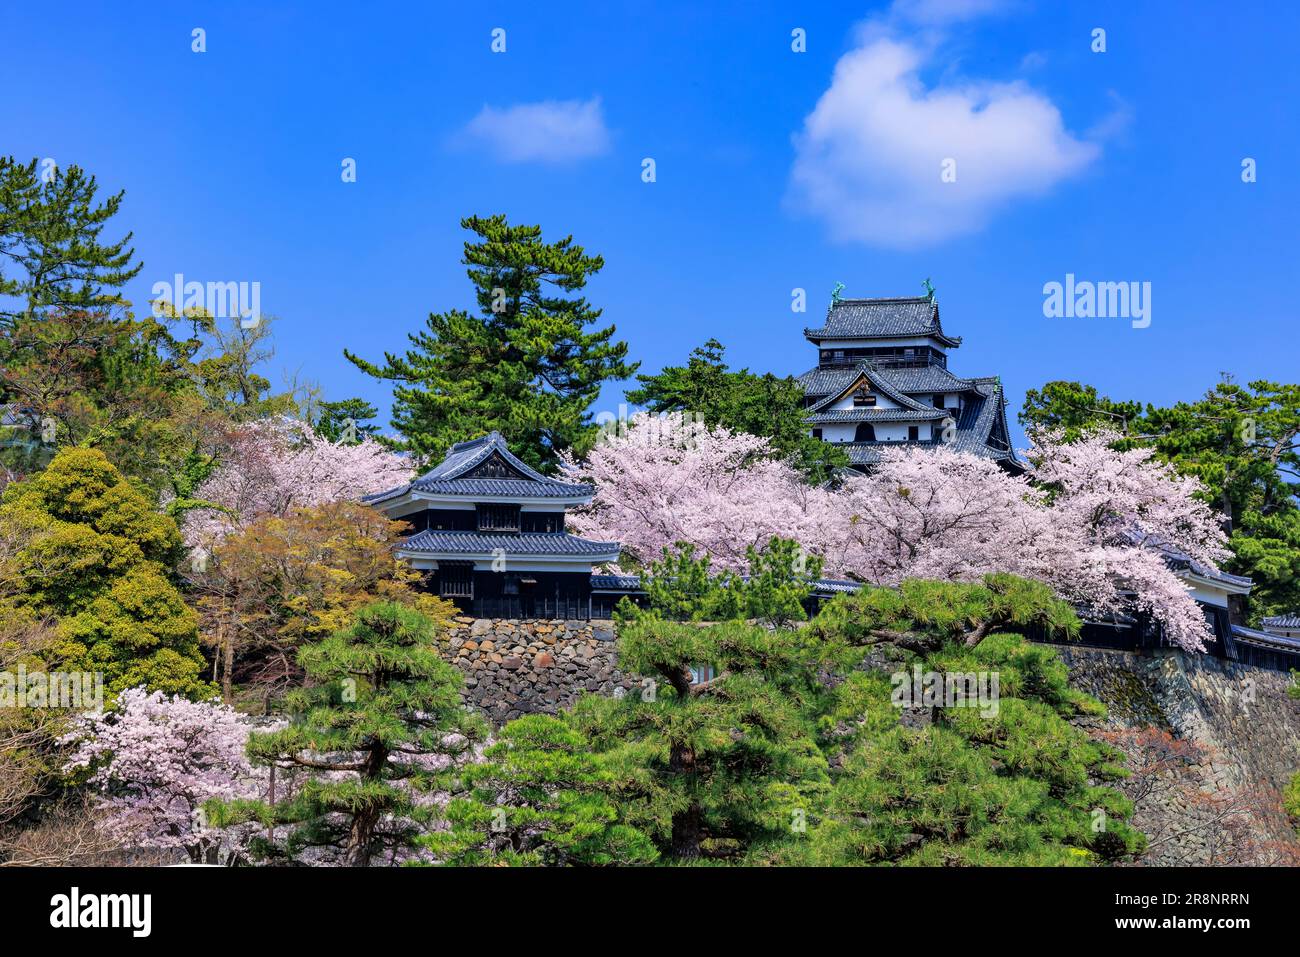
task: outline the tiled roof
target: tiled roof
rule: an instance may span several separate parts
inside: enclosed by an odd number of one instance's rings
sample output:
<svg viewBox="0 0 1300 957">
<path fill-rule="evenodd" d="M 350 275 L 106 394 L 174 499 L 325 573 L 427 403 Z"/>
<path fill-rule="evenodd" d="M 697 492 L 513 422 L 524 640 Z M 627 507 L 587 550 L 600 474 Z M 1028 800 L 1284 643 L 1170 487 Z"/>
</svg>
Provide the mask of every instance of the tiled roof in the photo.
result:
<svg viewBox="0 0 1300 957">
<path fill-rule="evenodd" d="M 494 430 L 488 435 L 452 446 L 444 460 L 432 469 L 408 484 L 363 498 L 369 504 L 377 504 L 417 491 L 433 494 L 462 496 L 470 498 L 489 496 L 521 499 L 589 497 L 595 492 L 590 485 L 558 481 L 538 473 L 510 452 L 503 437 Z M 500 457 L 517 477 L 512 478 L 464 477 L 495 454 Z"/>
<path fill-rule="evenodd" d="M 640 576 L 632 575 L 592 575 L 590 580 L 592 589 L 596 591 L 606 590 L 619 591 L 638 591 L 642 589 Z"/>
<path fill-rule="evenodd" d="M 1292 629 L 1300 628 L 1300 614 L 1288 614 L 1286 615 L 1273 616 L 1263 618 L 1261 623 L 1266 628 L 1272 627 Z"/>
<path fill-rule="evenodd" d="M 6 427 L 27 426 L 31 420 L 30 414 L 25 412 L 15 405 L 11 404 L 0 404 L 0 427 Z"/>
<path fill-rule="evenodd" d="M 946 336 L 942 330 L 937 303 L 925 297 L 850 299 L 839 300 L 832 307 L 824 325 L 820 328 L 804 330 L 806 337 L 812 341 L 837 338 L 904 338 L 932 336 L 951 346 L 960 345 L 960 338 Z"/>
<path fill-rule="evenodd" d="M 877 370 L 881 376 L 885 378 L 899 391 L 909 394 L 932 393 L 957 393 L 973 388 L 972 380 L 960 378 L 944 367 L 932 365 L 924 368 L 895 368 L 885 367 Z"/>
<path fill-rule="evenodd" d="M 814 590 L 818 593 L 851 593 L 856 592 L 862 588 L 862 583 L 849 580 L 820 579 L 813 582 Z"/>
<path fill-rule="evenodd" d="M 874 390 L 906 409 L 916 412 L 929 412 L 934 410 L 931 405 L 919 402 L 899 390 L 884 376 L 878 371 L 866 366 L 860 366 L 855 372 L 837 392 L 830 394 L 810 408 L 810 413 L 820 413 L 844 397 L 860 377 L 865 377 Z"/>
<path fill-rule="evenodd" d="M 618 555 L 620 548 L 619 543 L 591 541 L 566 533 L 485 533 L 468 531 L 424 530 L 406 540 L 401 547 L 401 551 L 465 555 L 493 554 L 499 548 L 507 555 L 550 556 L 567 556 L 601 558 Z"/>
<path fill-rule="evenodd" d="M 1267 648 L 1271 650 L 1278 650 L 1293 653 L 1300 653 L 1300 638 L 1293 638 L 1274 634 L 1234 624 L 1231 628 L 1234 639 L 1241 642 Z"/>
<path fill-rule="evenodd" d="M 506 497 L 517 498 L 558 498 L 591 495 L 593 491 L 591 486 L 560 482 L 551 480 L 537 481 L 528 480 L 479 478 L 475 479 L 429 480 L 421 478 L 411 482 L 413 489 L 433 494 Z"/>
<path fill-rule="evenodd" d="M 815 368 L 804 373 L 797 378 L 798 383 L 803 387 L 807 396 L 815 398 L 841 392 L 850 386 L 865 365 L 897 391 L 910 396 L 941 393 L 959 393 L 974 389 L 974 380 L 960 378 L 941 366 L 932 366 L 921 368 L 899 368 L 886 365 L 874 366 L 866 362 L 858 365 L 827 369 Z"/>
<path fill-rule="evenodd" d="M 970 379 L 971 389 L 965 395 L 966 402 L 955 426 L 955 434 L 947 445 L 954 450 L 1021 466 L 1011 449 L 1002 450 L 988 443 L 998 424 L 1002 435 L 1009 435 L 1001 387 L 994 378 Z M 832 404 L 836 396 L 830 396 L 813 406 L 807 419 L 810 424 L 865 421 L 943 420 L 947 413 L 904 396 L 909 409 L 923 410 L 907 412 L 887 418 L 857 418 L 845 413 L 816 412 L 818 408 Z M 918 443 L 880 441 L 869 443 L 842 443 L 852 465 L 868 466 L 879 464 L 881 449 L 888 447 L 904 447 Z M 881 370 L 869 370 L 872 381 L 883 376 Z M 890 385 L 891 393 L 899 394 L 897 389 Z M 922 443 L 930 448 L 935 443 Z M 867 410 L 853 410 L 858 413 Z"/>
<path fill-rule="evenodd" d="M 811 424 L 898 422 L 909 422 L 939 420 L 947 417 L 948 413 L 943 410 L 931 409 L 927 411 L 914 411 L 909 409 L 858 408 L 846 410 L 829 410 L 808 416 L 805 421 Z"/>
<path fill-rule="evenodd" d="M 1160 551 L 1167 564 L 1176 571 L 1186 570 L 1201 577 L 1221 582 L 1226 585 L 1250 588 L 1254 583 L 1250 577 L 1234 575 L 1204 565 L 1196 561 L 1175 546 L 1152 534 L 1145 533 L 1137 529 L 1131 529 L 1125 536 L 1132 544 L 1155 549 Z"/>
<path fill-rule="evenodd" d="M 796 380 L 803 388 L 807 397 L 820 397 L 833 393 L 837 393 L 848 387 L 858 377 L 859 369 L 855 365 L 828 369 L 814 368 L 799 376 Z"/>
<path fill-rule="evenodd" d="M 898 443 L 872 442 L 874 443 L 844 443 L 843 446 L 847 452 L 850 464 L 853 465 L 866 466 L 879 464 L 881 457 L 881 451 L 884 446 Z"/>
</svg>

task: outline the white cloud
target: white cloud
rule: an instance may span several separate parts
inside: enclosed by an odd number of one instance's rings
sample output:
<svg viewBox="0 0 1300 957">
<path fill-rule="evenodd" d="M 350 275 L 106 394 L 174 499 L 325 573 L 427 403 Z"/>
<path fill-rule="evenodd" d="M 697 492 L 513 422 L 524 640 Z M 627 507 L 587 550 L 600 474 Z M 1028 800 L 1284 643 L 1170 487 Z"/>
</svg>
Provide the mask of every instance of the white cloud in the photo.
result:
<svg viewBox="0 0 1300 957">
<path fill-rule="evenodd" d="M 1082 171 L 1100 154 L 1099 146 L 1072 136 L 1051 100 L 1020 82 L 927 87 L 918 73 L 935 55 L 934 45 L 919 46 L 890 36 L 887 30 L 864 30 L 862 45 L 840 58 L 829 86 L 795 138 L 796 158 L 791 172 L 791 206 L 826 220 L 834 238 L 909 249 L 979 230 L 998 209 L 1019 198 L 1043 194 L 1059 182 Z M 940 176 L 947 160 L 955 161 L 956 182 L 944 182 Z"/>
<path fill-rule="evenodd" d="M 1008 6 L 1007 0 L 895 0 L 889 11 L 890 16 L 926 24 L 945 24 L 978 18 L 1003 12 Z"/>
<path fill-rule="evenodd" d="M 532 162 L 561 163 L 588 158 L 606 152 L 609 146 L 609 133 L 605 125 L 600 99 L 595 97 L 589 100 L 547 101 L 521 104 L 500 108 L 485 105 L 464 130 L 468 139 L 486 148 L 494 158 L 507 162 Z"/>
</svg>

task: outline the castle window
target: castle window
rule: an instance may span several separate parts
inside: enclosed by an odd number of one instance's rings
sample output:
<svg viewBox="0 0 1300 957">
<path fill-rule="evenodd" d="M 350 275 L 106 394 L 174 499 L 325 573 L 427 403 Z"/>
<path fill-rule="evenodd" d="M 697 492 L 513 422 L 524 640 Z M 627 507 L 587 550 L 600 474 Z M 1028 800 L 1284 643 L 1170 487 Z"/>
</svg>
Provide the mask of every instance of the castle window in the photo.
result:
<svg viewBox="0 0 1300 957">
<path fill-rule="evenodd" d="M 477 506 L 478 526 L 478 531 L 509 531 L 516 532 L 520 530 L 520 506 L 516 504 L 481 503 Z"/>
<path fill-rule="evenodd" d="M 856 408 L 867 408 L 876 406 L 877 398 L 874 394 L 864 388 L 860 388 L 853 394 L 853 406 Z"/>
<path fill-rule="evenodd" d="M 524 532 L 556 533 L 564 531 L 564 512 L 520 512 L 520 530 Z"/>
<path fill-rule="evenodd" d="M 855 442 L 875 442 L 876 438 L 873 425 L 868 423 L 862 423 L 857 426 L 854 439 Z"/>
<path fill-rule="evenodd" d="M 438 571 L 439 585 L 439 596 L 455 598 L 456 597 L 473 598 L 473 563 L 440 562 Z"/>
<path fill-rule="evenodd" d="M 919 426 L 908 426 L 908 441 L 918 441 L 920 437 L 919 434 Z"/>
</svg>

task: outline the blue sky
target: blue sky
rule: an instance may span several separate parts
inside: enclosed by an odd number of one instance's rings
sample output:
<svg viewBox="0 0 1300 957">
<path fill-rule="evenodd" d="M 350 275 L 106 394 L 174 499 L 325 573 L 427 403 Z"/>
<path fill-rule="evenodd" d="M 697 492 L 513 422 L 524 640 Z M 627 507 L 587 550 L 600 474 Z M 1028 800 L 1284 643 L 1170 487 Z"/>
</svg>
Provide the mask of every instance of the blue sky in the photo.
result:
<svg viewBox="0 0 1300 957">
<path fill-rule="evenodd" d="M 490 4 L 479 10 L 451 4 L 69 4 L 10 8 L 0 44 L 8 70 L 0 112 L 1 152 L 83 165 L 109 190 L 126 189 L 120 227 L 132 229 L 145 268 L 128 292 L 141 305 L 157 280 L 260 281 L 262 310 L 279 317 L 276 369 L 320 381 L 330 399 L 362 395 L 386 409 L 389 392 L 342 359 L 345 346 L 370 357 L 400 347 L 429 312 L 472 304 L 460 257 L 462 215 L 502 212 L 558 237 L 569 233 L 608 264 L 587 290 L 648 372 L 678 361 L 709 335 L 721 339 L 734 366 L 798 374 L 816 361 L 800 330 L 818 323 L 836 281 L 852 296 L 913 295 L 932 277 L 948 331 L 966 339 L 951 361 L 959 374 L 1001 374 L 1016 410 L 1026 389 L 1057 378 L 1088 380 L 1110 394 L 1164 403 L 1197 396 L 1225 369 L 1241 378 L 1296 380 L 1294 258 L 1297 189 L 1300 7 L 1291 3 L 1059 3 L 1042 0 L 903 0 L 893 5 L 732 3 L 703 12 L 694 4 Z M 1127 319 L 1045 318 L 1043 286 L 1070 273 L 1083 280 L 1151 282 L 1151 326 L 1136 330 Z M 608 387 L 593 412 L 618 407 L 622 385 Z M 956 159 L 957 182 L 941 183 L 939 160 Z M 807 289 L 808 313 L 791 312 L 792 289 Z M 343 158 L 356 159 L 357 182 L 341 181 Z M 1257 161 L 1257 182 L 1241 182 L 1245 157 Z M 506 52 L 491 52 L 493 29 L 505 29 Z M 191 51 L 193 29 L 205 30 L 207 52 Z M 655 159 L 657 182 L 642 182 L 644 158 Z M 791 50 L 794 29 L 806 31 L 806 53 Z M 1105 29 L 1105 53 L 1092 52 L 1094 28 Z"/>
</svg>

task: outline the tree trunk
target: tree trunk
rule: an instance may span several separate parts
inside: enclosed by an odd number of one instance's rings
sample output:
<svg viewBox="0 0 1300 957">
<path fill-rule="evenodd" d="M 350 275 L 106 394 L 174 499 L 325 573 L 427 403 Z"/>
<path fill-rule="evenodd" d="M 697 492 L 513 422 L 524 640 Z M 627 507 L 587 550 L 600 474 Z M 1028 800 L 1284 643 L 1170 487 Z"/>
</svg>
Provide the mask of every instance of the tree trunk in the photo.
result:
<svg viewBox="0 0 1300 957">
<path fill-rule="evenodd" d="M 693 804 L 685 810 L 674 814 L 672 821 L 672 853 L 674 858 L 680 860 L 693 860 L 699 858 L 702 824 L 699 805 Z"/>
<path fill-rule="evenodd" d="M 372 840 L 375 828 L 381 816 L 381 808 L 367 805 L 354 813 L 344 851 L 344 862 L 346 866 L 361 867 L 369 866 L 372 853 Z M 359 777 L 364 781 L 376 781 L 380 779 L 388 756 L 387 749 L 377 744 L 372 744 Z"/>
<path fill-rule="evenodd" d="M 697 802 L 691 802 L 687 808 L 674 814 L 671 823 L 671 852 L 675 859 L 692 860 L 700 857 L 700 845 L 703 826 L 701 810 Z M 693 749 L 681 744 L 674 744 L 670 754 L 670 770 L 674 773 L 689 777 L 693 776 L 695 771 L 695 755 Z"/>
<path fill-rule="evenodd" d="M 369 866 L 372 851 L 371 844 L 372 835 L 379 818 L 379 809 L 367 808 L 354 815 L 345 849 L 344 864 L 351 867 L 365 867 Z"/>
<path fill-rule="evenodd" d="M 222 673 L 221 682 L 223 702 L 228 705 L 233 705 L 233 630 L 223 627 L 222 642 Z"/>
</svg>

